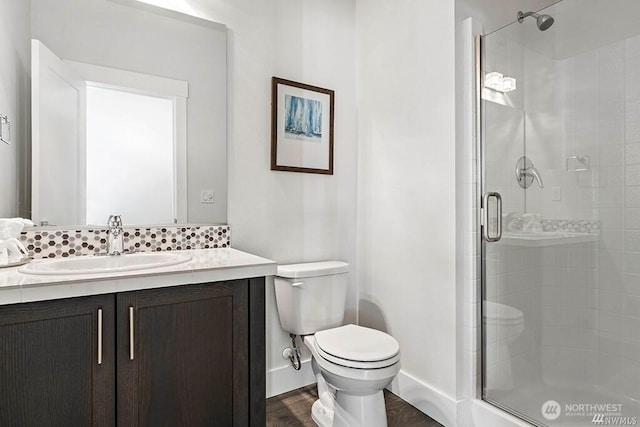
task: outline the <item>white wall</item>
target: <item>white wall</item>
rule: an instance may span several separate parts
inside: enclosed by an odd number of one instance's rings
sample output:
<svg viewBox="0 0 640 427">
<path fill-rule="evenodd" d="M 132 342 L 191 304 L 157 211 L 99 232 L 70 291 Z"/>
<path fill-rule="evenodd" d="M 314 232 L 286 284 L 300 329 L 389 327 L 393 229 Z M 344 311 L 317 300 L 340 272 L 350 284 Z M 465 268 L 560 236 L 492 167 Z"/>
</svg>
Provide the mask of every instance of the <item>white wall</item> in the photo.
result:
<svg viewBox="0 0 640 427">
<path fill-rule="evenodd" d="M 300 2 L 296 0 L 241 1 L 204 0 L 190 2 L 190 6 L 202 16 L 224 23 L 228 27 L 229 93 L 229 203 L 228 216 L 232 231 L 232 246 L 285 263 L 331 259 L 342 259 L 355 265 L 356 199 L 356 144 L 355 49 L 355 13 L 353 1 L 331 0 L 320 2 Z M 271 85 L 272 75 L 335 90 L 335 163 L 333 176 L 275 171 L 270 171 Z M 267 391 L 269 396 L 293 389 L 313 381 L 308 371 L 302 373 L 294 371 L 282 357 L 282 350 L 290 345 L 289 335 L 281 329 L 275 303 L 272 281 L 267 281 Z M 347 321 L 356 322 L 356 280 L 352 271 L 347 308 Z M 305 350 L 304 359 L 310 357 Z"/>
<path fill-rule="evenodd" d="M 456 392 L 456 287 L 455 170 L 454 2 L 406 0 L 392 2 L 366 0 L 357 2 L 358 70 L 358 169 L 358 265 L 360 289 L 360 324 L 386 330 L 400 342 L 402 371 L 391 389 L 402 397 L 447 425 L 454 425 Z"/>
<path fill-rule="evenodd" d="M 351 262 L 358 271 L 351 274 L 347 321 L 356 321 L 358 303 L 361 323 L 389 331 L 401 341 L 403 373 L 393 390 L 430 414 L 450 424 L 454 423 L 456 387 L 455 282 L 454 33 L 454 3 L 411 1 L 388 3 L 334 1 L 300 3 L 292 0 L 216 2 L 202 0 L 188 4 L 194 13 L 226 24 L 229 29 L 229 222 L 233 229 L 232 246 L 264 255 L 281 263 L 337 258 Z M 334 177 L 269 171 L 270 105 L 270 76 L 279 76 L 336 90 L 336 164 Z M 287 335 L 280 328 L 271 283 L 267 286 L 267 343 L 268 395 L 290 390 L 311 379 L 294 372 L 281 357 L 282 349 L 290 344 Z M 356 195 L 358 204 L 358 257 L 356 262 Z M 356 167 L 361 168 L 360 183 L 356 189 Z"/>
<path fill-rule="evenodd" d="M 225 29 L 212 23 L 206 26 L 164 16 L 105 0 L 32 0 L 31 37 L 40 40 L 62 59 L 100 65 L 189 82 L 189 95 L 187 103 L 188 221 L 193 223 L 204 222 L 225 222 L 227 218 L 227 150 L 226 37 Z M 200 190 L 214 189 L 216 204 L 200 204 Z"/>
<path fill-rule="evenodd" d="M 30 106 L 30 91 L 29 84 L 30 66 L 29 15 L 30 7 L 29 2 L 9 0 L 0 0 L 0 50 L 2 54 L 0 62 L 0 115 L 6 115 L 11 123 L 11 146 L 0 141 L 0 217 L 11 217 L 19 215 L 24 215 L 25 201 L 20 190 L 24 190 L 25 186 L 24 177 L 27 176 L 25 162 L 27 155 L 27 146 L 30 136 L 28 129 Z"/>
</svg>

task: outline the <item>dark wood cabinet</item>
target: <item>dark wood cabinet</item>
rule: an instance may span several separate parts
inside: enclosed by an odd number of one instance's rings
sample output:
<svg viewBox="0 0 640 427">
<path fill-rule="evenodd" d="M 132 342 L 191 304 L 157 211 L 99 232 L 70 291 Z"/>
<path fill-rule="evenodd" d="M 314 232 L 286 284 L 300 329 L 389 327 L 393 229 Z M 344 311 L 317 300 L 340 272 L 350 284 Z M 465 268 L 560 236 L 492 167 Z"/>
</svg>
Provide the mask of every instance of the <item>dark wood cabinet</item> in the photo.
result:
<svg viewBox="0 0 640 427">
<path fill-rule="evenodd" d="M 200 284 L 127 292 L 109 295 L 15 305 L 0 307 L 0 385 L 0 425 L 189 426 L 265 426 L 265 376 L 264 277 L 206 284 Z M 102 311 L 102 364 L 98 364 L 98 312 Z"/>
<path fill-rule="evenodd" d="M 225 282 L 214 285 L 197 285 L 149 290 L 118 294 L 117 301 L 118 373 L 118 415 L 119 425 L 152 426 L 180 426 L 247 425 L 249 381 L 248 376 L 248 287 L 245 283 Z"/>
<path fill-rule="evenodd" d="M 0 306 L 0 426 L 113 426 L 115 421 L 115 354 L 113 350 L 114 328 L 106 326 L 114 323 L 114 297 L 109 295 L 96 296 L 4 306 Z M 98 364 L 99 337 L 103 344 L 100 364 Z M 99 331 L 99 309 L 102 317 L 102 336 Z"/>
</svg>

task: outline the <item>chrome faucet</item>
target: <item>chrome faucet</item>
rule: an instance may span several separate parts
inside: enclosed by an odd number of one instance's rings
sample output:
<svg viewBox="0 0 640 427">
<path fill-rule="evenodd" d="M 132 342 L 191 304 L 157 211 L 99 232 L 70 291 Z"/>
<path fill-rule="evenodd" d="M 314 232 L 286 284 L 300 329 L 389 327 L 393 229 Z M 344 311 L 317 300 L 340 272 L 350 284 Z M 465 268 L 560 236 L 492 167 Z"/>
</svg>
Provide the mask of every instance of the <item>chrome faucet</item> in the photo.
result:
<svg viewBox="0 0 640 427">
<path fill-rule="evenodd" d="M 518 161 L 516 167 L 516 177 L 518 182 L 521 187 L 525 189 L 529 187 L 534 179 L 535 179 L 539 187 L 543 189 L 543 183 L 539 171 L 535 167 L 531 161 L 526 156 L 522 156 Z"/>
<path fill-rule="evenodd" d="M 110 215 L 107 222 L 108 230 L 108 244 L 107 249 L 109 255 L 116 256 L 123 254 L 123 232 L 121 216 L 119 215 Z"/>
</svg>

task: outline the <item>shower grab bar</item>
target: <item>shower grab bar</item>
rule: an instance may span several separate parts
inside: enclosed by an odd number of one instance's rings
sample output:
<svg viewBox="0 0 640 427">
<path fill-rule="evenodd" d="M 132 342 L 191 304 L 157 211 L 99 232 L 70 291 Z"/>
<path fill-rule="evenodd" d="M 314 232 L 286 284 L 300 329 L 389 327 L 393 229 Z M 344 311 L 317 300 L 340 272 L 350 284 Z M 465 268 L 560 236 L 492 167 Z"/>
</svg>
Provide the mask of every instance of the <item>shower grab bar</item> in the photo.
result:
<svg viewBox="0 0 640 427">
<path fill-rule="evenodd" d="M 500 193 L 496 192 L 488 192 L 483 195 L 481 208 L 482 210 L 482 222 L 481 226 L 483 239 L 488 242 L 496 242 L 500 240 L 502 236 L 502 199 Z M 493 197 L 496 199 L 497 212 L 496 213 L 496 236 L 491 236 L 489 228 L 489 199 Z"/>
</svg>

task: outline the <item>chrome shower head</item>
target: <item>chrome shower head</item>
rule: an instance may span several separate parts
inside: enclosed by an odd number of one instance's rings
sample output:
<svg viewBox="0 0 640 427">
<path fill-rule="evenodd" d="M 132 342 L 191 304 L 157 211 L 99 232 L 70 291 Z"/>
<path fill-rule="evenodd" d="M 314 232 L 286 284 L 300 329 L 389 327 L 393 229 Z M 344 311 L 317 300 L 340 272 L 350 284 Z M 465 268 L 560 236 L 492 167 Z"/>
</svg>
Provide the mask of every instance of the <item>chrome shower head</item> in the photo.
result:
<svg viewBox="0 0 640 427">
<path fill-rule="evenodd" d="M 517 19 L 519 23 L 522 23 L 525 18 L 529 16 L 536 18 L 537 22 L 537 26 L 539 30 L 544 31 L 548 29 L 552 26 L 554 22 L 554 18 L 549 15 L 544 14 L 540 15 L 534 12 L 528 12 L 524 13 L 520 10 L 517 15 Z"/>
<path fill-rule="evenodd" d="M 549 15 L 544 14 L 542 15 L 538 15 L 537 18 L 537 24 L 538 28 L 542 31 L 546 30 L 552 26 L 554 22 L 554 18 Z"/>
</svg>

